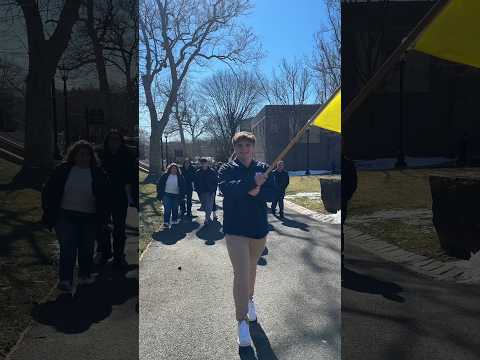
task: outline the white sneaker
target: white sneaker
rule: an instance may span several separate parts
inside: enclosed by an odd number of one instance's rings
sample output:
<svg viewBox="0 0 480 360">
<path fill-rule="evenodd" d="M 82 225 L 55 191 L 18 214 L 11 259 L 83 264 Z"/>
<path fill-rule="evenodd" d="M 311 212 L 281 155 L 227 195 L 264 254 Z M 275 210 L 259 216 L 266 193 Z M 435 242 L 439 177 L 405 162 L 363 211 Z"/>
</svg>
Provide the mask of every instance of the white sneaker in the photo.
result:
<svg viewBox="0 0 480 360">
<path fill-rule="evenodd" d="M 238 322 L 238 337 L 237 342 L 240 347 L 246 347 L 251 346 L 252 339 L 251 338 L 250 334 L 248 321 L 244 320 Z"/>
<path fill-rule="evenodd" d="M 91 275 L 87 277 L 79 277 L 78 280 L 78 284 L 81 285 L 89 285 L 94 283 L 94 279 Z"/>
<path fill-rule="evenodd" d="M 256 310 L 255 305 L 253 299 L 249 299 L 248 306 L 248 311 L 247 316 L 248 320 L 252 322 L 257 320 Z"/>
<path fill-rule="evenodd" d="M 163 226 L 165 229 L 169 229 L 170 228 L 170 224 L 167 222 L 168 223 L 164 223 Z"/>
</svg>

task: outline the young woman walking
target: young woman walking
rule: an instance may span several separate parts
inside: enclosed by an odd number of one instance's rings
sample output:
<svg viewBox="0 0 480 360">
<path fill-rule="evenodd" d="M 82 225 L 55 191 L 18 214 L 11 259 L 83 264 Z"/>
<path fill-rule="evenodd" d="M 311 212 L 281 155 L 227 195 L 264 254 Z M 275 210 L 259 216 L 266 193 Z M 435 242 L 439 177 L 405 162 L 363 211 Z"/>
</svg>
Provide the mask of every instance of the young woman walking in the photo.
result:
<svg viewBox="0 0 480 360">
<path fill-rule="evenodd" d="M 257 317 L 253 295 L 255 286 L 257 261 L 265 247 L 268 230 L 268 222 L 266 202 L 271 202 L 277 197 L 277 192 L 272 178 L 267 178 L 264 174 L 267 169 L 267 165 L 253 159 L 255 151 L 255 136 L 248 132 L 240 132 L 235 134 L 232 140 L 236 158 L 223 165 L 219 173 L 219 187 L 224 196 L 223 202 L 224 218 L 223 227 L 228 252 L 233 268 L 234 275 L 233 284 L 233 294 L 235 305 L 236 319 L 238 323 L 238 345 L 243 346 L 250 346 L 251 342 L 248 321 L 255 321 Z"/>
<path fill-rule="evenodd" d="M 98 167 L 94 150 L 90 143 L 80 140 L 72 145 L 67 153 L 65 161 L 58 166 L 48 180 L 42 192 L 43 221 L 50 229 L 54 228 L 59 241 L 60 247 L 59 280 L 58 289 L 71 292 L 73 285 L 73 275 L 78 253 L 79 273 L 79 284 L 89 284 L 94 281 L 91 275 L 93 264 L 93 256 L 96 232 L 97 227 L 105 224 L 108 211 L 107 179 L 102 170 Z"/>
<path fill-rule="evenodd" d="M 171 224 L 177 224 L 180 222 L 178 213 L 180 200 L 184 197 L 186 190 L 185 181 L 176 163 L 171 163 L 167 168 L 166 172 L 159 178 L 157 185 L 157 198 L 163 202 L 164 208 L 164 228 L 169 228 Z"/>
</svg>

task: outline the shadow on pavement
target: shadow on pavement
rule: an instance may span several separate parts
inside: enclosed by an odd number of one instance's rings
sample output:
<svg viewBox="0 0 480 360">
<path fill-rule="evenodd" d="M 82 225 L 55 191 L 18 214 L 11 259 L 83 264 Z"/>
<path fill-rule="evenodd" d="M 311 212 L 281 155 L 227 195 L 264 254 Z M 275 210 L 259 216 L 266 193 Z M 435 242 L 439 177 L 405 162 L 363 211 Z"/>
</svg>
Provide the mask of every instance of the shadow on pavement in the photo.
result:
<svg viewBox="0 0 480 360">
<path fill-rule="evenodd" d="M 254 349 L 250 346 L 248 347 L 239 347 L 239 356 L 241 360 L 258 360 L 258 359 L 255 355 Z"/>
<path fill-rule="evenodd" d="M 345 267 L 342 271 L 342 287 L 355 291 L 373 294 L 378 294 L 389 300 L 401 303 L 405 302 L 404 298 L 397 293 L 403 292 L 403 288 L 395 283 L 382 281 L 370 276 L 358 273 Z"/>
<path fill-rule="evenodd" d="M 134 277 L 126 277 L 126 272 L 139 268 L 135 265 L 130 265 L 128 271 L 119 272 L 115 272 L 105 269 L 105 272 L 99 275 L 94 284 L 85 286 L 78 286 L 75 294 L 65 293 L 60 294 L 55 300 L 36 305 L 32 310 L 32 317 L 39 323 L 53 327 L 58 331 L 67 334 L 76 334 L 84 332 L 90 328 L 92 324 L 100 322 L 111 315 L 113 305 L 119 305 L 137 296 L 139 291 L 138 278 Z"/>
<path fill-rule="evenodd" d="M 296 228 L 302 231 L 308 232 L 309 230 L 309 225 L 292 219 L 285 218 L 281 219 L 276 216 L 281 222 L 282 224 L 283 225 L 287 227 Z"/>
<path fill-rule="evenodd" d="M 222 226 L 220 222 L 216 221 L 213 221 L 213 222 L 207 225 L 202 227 L 198 230 L 196 234 L 199 239 L 205 240 L 205 244 L 208 245 L 215 245 L 215 242 L 224 238 L 224 234 L 221 230 Z"/>
<path fill-rule="evenodd" d="M 174 225 L 169 229 L 163 229 L 157 232 L 152 234 L 152 238 L 157 241 L 161 242 L 166 245 L 173 245 L 187 236 L 187 234 L 193 231 L 199 227 L 199 223 L 191 221 L 187 222 L 183 221 L 180 224 Z"/>
<path fill-rule="evenodd" d="M 257 322 L 251 322 L 250 325 L 250 332 L 253 342 L 255 346 L 257 358 L 259 360 L 279 360 L 275 354 L 272 349 L 268 338 L 260 324 Z"/>
</svg>

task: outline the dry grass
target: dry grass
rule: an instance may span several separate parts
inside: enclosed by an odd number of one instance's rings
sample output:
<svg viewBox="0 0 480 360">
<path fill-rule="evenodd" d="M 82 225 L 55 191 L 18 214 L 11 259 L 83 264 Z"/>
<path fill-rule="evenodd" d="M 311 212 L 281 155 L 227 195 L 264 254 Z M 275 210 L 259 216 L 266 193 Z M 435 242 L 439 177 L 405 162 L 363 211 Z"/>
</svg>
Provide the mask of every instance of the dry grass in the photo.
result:
<svg viewBox="0 0 480 360">
<path fill-rule="evenodd" d="M 145 183 L 146 174 L 142 172 L 139 172 L 139 177 L 140 185 L 139 189 L 140 193 L 139 226 L 140 235 L 139 238 L 139 254 L 142 254 L 150 242 L 152 237 L 152 234 L 160 228 L 163 223 L 163 215 L 161 203 L 156 198 L 156 184 Z"/>
<path fill-rule="evenodd" d="M 287 189 L 286 193 L 287 195 L 296 194 L 302 192 L 319 192 L 320 190 L 319 176 L 315 176 L 294 176 L 290 177 L 290 183 Z"/>
<path fill-rule="evenodd" d="M 320 176 L 291 176 L 290 179 L 290 183 L 288 189 L 287 187 L 286 195 L 292 195 L 302 193 L 320 192 Z M 320 199 L 313 199 L 309 197 L 305 196 L 290 198 L 288 200 L 308 209 L 314 211 L 324 214 L 328 213 L 325 209 L 323 204 Z"/>
<path fill-rule="evenodd" d="M 44 229 L 38 222 L 41 216 L 40 199 L 40 192 L 29 188 L 11 189 L 8 186 L 20 170 L 20 166 L 1 159 L 0 160 L 0 221 L 0 323 L 2 336 L 0 338 L 0 353 L 7 353 L 17 340 L 20 332 L 24 330 L 31 320 L 30 314 L 34 303 L 41 301 L 56 282 L 56 272 L 53 264 L 56 258 L 57 244 L 55 236 Z"/>
<path fill-rule="evenodd" d="M 453 173 L 459 171 L 458 169 L 410 169 L 406 170 L 376 171 L 358 171 L 358 188 L 349 205 L 349 216 L 370 214 L 387 210 L 431 209 L 432 203 L 429 181 L 429 175 L 437 173 Z M 442 261 L 451 260 L 441 248 L 435 229 L 432 225 L 418 225 L 408 224 L 399 220 L 385 219 L 379 215 L 378 220 L 372 223 L 358 224 L 352 224 L 351 226 L 380 239 L 396 245 L 406 250 L 417 254 L 435 258 Z"/>
</svg>

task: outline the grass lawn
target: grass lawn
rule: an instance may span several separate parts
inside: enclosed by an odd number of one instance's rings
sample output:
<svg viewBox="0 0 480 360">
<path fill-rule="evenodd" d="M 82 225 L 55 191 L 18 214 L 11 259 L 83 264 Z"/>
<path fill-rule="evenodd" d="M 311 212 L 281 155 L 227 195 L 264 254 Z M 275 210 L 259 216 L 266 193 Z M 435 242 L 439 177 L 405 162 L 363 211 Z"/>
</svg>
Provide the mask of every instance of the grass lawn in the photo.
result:
<svg viewBox="0 0 480 360">
<path fill-rule="evenodd" d="M 143 253 L 151 239 L 154 232 L 158 231 L 163 223 L 162 203 L 156 199 L 156 184 L 143 183 L 147 175 L 143 172 L 139 172 L 139 177 L 140 185 L 139 189 L 140 193 L 139 229 L 140 233 L 139 242 L 139 254 Z"/>
<path fill-rule="evenodd" d="M 57 244 L 55 236 L 44 229 L 39 223 L 41 215 L 40 200 L 40 192 L 29 188 L 19 189 L 10 189 L 8 186 L 20 169 L 19 165 L 0 159 L 0 286 L 0 325 L 2 336 L 0 336 L 0 358 L 7 353 L 17 340 L 19 335 L 28 325 L 31 319 L 30 313 L 34 304 L 41 301 L 47 294 L 56 281 L 56 271 L 53 265 L 56 258 Z"/>
<path fill-rule="evenodd" d="M 292 195 L 300 193 L 309 193 L 313 192 L 317 193 L 320 192 L 320 186 L 319 182 L 320 176 L 310 175 L 312 176 L 294 176 L 290 177 L 290 182 L 285 195 Z M 314 211 L 325 214 L 328 214 L 323 205 L 321 199 L 313 198 L 306 196 L 299 196 L 301 197 L 289 198 L 288 200 L 308 209 Z"/>
<path fill-rule="evenodd" d="M 405 217 L 403 220 L 382 218 L 379 212 L 391 210 L 402 210 L 431 209 L 432 203 L 429 181 L 429 175 L 438 172 L 446 173 L 459 171 L 455 169 L 430 170 L 426 169 L 409 169 L 405 170 L 373 171 L 358 171 L 358 188 L 350 203 L 348 216 L 354 219 L 356 215 L 379 214 L 377 220 L 373 222 L 351 224 L 351 226 L 380 239 L 394 244 L 406 250 L 417 254 L 435 258 L 442 261 L 454 260 L 446 256 L 440 246 L 435 229 L 432 224 L 415 224 L 407 223 Z"/>
</svg>

